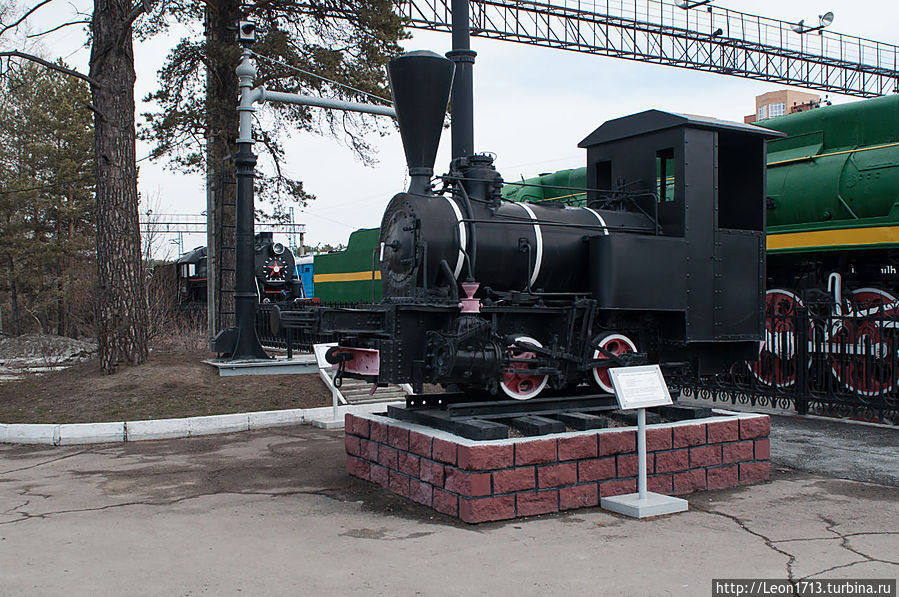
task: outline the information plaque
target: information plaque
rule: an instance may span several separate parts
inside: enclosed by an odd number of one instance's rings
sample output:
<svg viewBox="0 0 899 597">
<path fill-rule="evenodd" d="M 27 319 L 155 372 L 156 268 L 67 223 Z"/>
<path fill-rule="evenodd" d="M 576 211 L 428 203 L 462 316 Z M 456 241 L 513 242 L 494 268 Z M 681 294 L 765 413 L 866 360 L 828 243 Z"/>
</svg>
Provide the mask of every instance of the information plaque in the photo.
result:
<svg viewBox="0 0 899 597">
<path fill-rule="evenodd" d="M 673 403 L 659 365 L 651 365 L 613 368 L 609 370 L 616 397 L 620 408 L 626 410 L 669 405 Z"/>
<path fill-rule="evenodd" d="M 622 410 L 637 410 L 637 428 L 636 441 L 638 470 L 637 493 L 600 498 L 600 507 L 631 517 L 644 518 L 686 511 L 689 505 L 686 500 L 647 491 L 646 438 L 646 408 L 668 405 L 673 403 L 660 368 L 657 364 L 653 365 L 615 368 L 609 370 L 617 401 Z"/>
</svg>

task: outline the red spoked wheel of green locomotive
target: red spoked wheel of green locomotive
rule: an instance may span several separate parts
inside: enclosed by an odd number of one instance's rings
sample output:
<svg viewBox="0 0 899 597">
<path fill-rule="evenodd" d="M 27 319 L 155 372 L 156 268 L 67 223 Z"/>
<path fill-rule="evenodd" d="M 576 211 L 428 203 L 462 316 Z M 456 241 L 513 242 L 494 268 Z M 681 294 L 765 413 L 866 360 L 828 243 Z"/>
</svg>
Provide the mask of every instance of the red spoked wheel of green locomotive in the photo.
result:
<svg viewBox="0 0 899 597">
<path fill-rule="evenodd" d="M 514 345 L 507 348 L 508 356 L 513 360 L 508 368 L 503 371 L 500 381 L 500 387 L 507 396 L 517 400 L 525 400 L 533 398 L 540 394 L 548 383 L 548 375 L 541 375 L 519 371 L 530 369 L 533 365 L 527 361 L 535 361 L 538 356 L 535 352 L 524 350 Z M 542 344 L 533 338 L 526 336 L 517 336 L 514 341 L 542 348 Z"/>
<path fill-rule="evenodd" d="M 770 289 L 766 294 L 765 339 L 760 347 L 759 360 L 749 364 L 749 368 L 755 378 L 765 385 L 784 389 L 795 384 L 797 376 L 796 349 L 796 308 L 802 305 L 801 299 L 789 290 L 781 289 Z M 809 333 L 811 338 L 812 331 L 810 328 Z"/>
<path fill-rule="evenodd" d="M 872 397 L 879 396 L 893 391 L 899 382 L 897 355 L 899 348 L 899 333 L 896 328 L 899 314 L 899 299 L 887 292 L 876 288 L 863 288 L 852 291 L 852 307 L 847 317 L 841 318 L 836 324 L 830 340 L 831 351 L 832 373 L 843 387 L 861 396 Z"/>
<path fill-rule="evenodd" d="M 625 335 L 616 333 L 608 333 L 597 338 L 594 343 L 610 354 L 618 356 L 628 353 L 638 352 L 635 343 Z M 617 365 L 611 364 L 611 358 L 600 350 L 595 348 L 592 358 L 596 360 L 610 360 L 610 365 L 599 365 L 593 368 L 589 376 L 589 383 L 602 390 L 610 393 L 614 392 L 609 371 Z"/>
</svg>

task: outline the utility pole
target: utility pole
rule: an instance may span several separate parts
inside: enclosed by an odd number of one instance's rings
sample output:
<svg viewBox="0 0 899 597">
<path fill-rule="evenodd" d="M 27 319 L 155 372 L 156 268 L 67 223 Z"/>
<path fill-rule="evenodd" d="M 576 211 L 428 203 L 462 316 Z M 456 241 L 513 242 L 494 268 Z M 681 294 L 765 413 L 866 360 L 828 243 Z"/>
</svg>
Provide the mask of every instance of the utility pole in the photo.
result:
<svg viewBox="0 0 899 597">
<path fill-rule="evenodd" d="M 248 46 L 255 40 L 255 25 L 249 21 L 241 21 L 238 25 L 238 41 L 245 46 L 240 63 L 236 69 L 240 89 L 238 151 L 235 160 L 237 171 L 237 197 L 235 287 L 235 327 L 222 330 L 213 340 L 213 351 L 229 355 L 227 360 L 265 360 L 269 359 L 258 338 L 255 327 L 255 318 L 258 302 L 255 287 L 254 267 L 255 263 L 254 238 L 254 184 L 256 156 L 253 152 L 254 141 L 252 125 L 256 102 L 274 101 L 396 117 L 394 108 L 279 92 L 271 92 L 262 87 L 252 88 L 257 70 Z"/>
</svg>

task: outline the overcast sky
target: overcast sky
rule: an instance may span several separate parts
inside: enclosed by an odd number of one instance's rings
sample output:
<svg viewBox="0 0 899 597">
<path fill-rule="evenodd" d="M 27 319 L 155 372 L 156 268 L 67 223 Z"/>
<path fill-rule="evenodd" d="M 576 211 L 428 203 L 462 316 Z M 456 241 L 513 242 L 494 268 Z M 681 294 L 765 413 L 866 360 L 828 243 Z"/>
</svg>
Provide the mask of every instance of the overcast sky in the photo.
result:
<svg viewBox="0 0 899 597">
<path fill-rule="evenodd" d="M 478 53 L 475 69 L 475 150 L 495 152 L 497 168 L 507 181 L 542 172 L 583 165 L 585 158 L 577 143 L 606 120 L 652 108 L 705 115 L 738 121 L 754 111 L 754 96 L 783 86 L 740 78 L 473 37 L 472 46 Z M 374 167 L 363 166 L 346 146 L 333 139 L 304 133 L 293 136 L 286 145 L 287 171 L 303 181 L 307 190 L 318 198 L 298 212 L 297 220 L 307 225 L 307 244 L 344 242 L 356 228 L 378 226 L 384 208 L 392 195 L 401 190 L 407 178 L 399 134 L 372 139 L 380 162 Z M 894 0 L 714 0 L 715 6 L 791 21 L 817 22 L 817 15 L 830 10 L 836 15 L 830 30 L 895 44 L 899 42 L 899 4 Z M 166 170 L 164 162 L 141 161 L 139 187 L 142 197 L 154 197 L 156 212 L 198 214 L 205 209 L 204 179 Z M 174 29 L 167 35 L 136 43 L 137 99 L 156 88 L 161 59 L 186 30 Z M 46 42 L 47 52 L 87 72 L 87 52 L 78 49 L 85 36 L 75 27 L 68 27 Z M 430 49 L 443 54 L 451 48 L 449 34 L 413 30 L 413 38 L 403 43 L 406 50 Z M 60 23 L 64 4 L 53 4 L 34 23 Z M 443 137 L 435 171 L 444 173 L 449 159 L 449 131 Z M 206 243 L 204 236 L 194 235 L 184 240 L 185 249 Z M 147 156 L 148 146 L 138 143 L 137 158 Z M 831 94 L 833 103 L 856 100 Z M 148 108 L 138 104 L 138 114 Z"/>
</svg>

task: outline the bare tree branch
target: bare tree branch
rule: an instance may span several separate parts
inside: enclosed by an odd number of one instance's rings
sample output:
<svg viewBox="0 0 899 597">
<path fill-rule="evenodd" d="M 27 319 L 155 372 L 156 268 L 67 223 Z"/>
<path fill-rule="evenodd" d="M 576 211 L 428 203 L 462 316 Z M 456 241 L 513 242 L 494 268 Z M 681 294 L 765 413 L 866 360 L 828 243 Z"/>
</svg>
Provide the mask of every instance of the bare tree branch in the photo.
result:
<svg viewBox="0 0 899 597">
<path fill-rule="evenodd" d="M 125 18 L 124 22 L 126 27 L 128 27 L 142 14 L 149 12 L 150 4 L 148 1 L 143 0 L 136 3 Z"/>
<path fill-rule="evenodd" d="M 82 11 L 70 0 L 68 3 L 73 12 L 73 14 L 87 18 L 91 17 L 91 13 Z"/>
<path fill-rule="evenodd" d="M 98 82 L 89 76 L 79 72 L 48 61 L 33 55 L 18 51 L 1 51 L 0 57 L 15 57 L 31 61 L 42 65 L 48 68 L 85 81 L 94 86 L 103 87 Z"/>
<path fill-rule="evenodd" d="M 92 21 L 88 20 L 80 20 L 76 21 L 73 21 L 61 24 L 61 25 L 40 33 L 26 35 L 26 38 L 33 38 L 42 36 L 53 32 L 63 28 L 69 26 L 80 24 L 88 24 Z"/>
<path fill-rule="evenodd" d="M 0 31 L 0 35 L 4 34 L 7 30 L 12 29 L 16 27 L 24 21 L 33 13 L 41 7 L 53 1 L 54 0 L 43 0 L 29 10 L 21 17 L 13 23 L 9 25 L 3 27 Z"/>
</svg>

